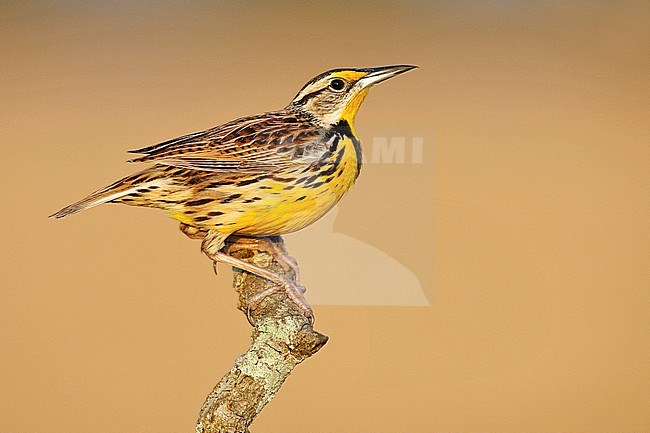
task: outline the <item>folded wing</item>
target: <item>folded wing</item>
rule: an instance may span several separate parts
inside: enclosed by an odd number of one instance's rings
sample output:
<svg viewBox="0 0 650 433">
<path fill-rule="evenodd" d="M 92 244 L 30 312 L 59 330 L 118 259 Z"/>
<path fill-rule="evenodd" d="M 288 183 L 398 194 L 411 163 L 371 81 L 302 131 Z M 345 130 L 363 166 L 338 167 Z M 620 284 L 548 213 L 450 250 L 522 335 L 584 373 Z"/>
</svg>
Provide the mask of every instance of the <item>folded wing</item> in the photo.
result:
<svg viewBox="0 0 650 433">
<path fill-rule="evenodd" d="M 323 140 L 326 130 L 314 124 L 307 116 L 285 110 L 281 110 L 235 120 L 208 130 L 187 135 L 129 152 L 145 154 L 129 162 L 149 162 L 195 170 L 219 172 L 271 172 L 292 165 L 309 164 L 318 159 L 325 150 Z"/>
</svg>

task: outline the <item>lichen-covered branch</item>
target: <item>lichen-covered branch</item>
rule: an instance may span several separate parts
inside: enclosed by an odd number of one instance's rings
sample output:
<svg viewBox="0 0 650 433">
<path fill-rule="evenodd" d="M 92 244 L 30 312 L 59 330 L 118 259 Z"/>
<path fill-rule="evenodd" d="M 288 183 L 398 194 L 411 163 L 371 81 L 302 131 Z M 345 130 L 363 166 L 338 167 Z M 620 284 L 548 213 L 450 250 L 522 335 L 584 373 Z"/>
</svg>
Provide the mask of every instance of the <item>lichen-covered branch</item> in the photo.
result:
<svg viewBox="0 0 650 433">
<path fill-rule="evenodd" d="M 236 360 L 234 366 L 220 381 L 208 396 L 201 410 L 196 429 L 197 433 L 236 432 L 246 432 L 255 417 L 272 399 L 295 366 L 318 351 L 327 341 L 327 336 L 314 331 L 307 317 L 289 298 L 285 292 L 281 290 L 263 299 L 253 311 L 247 311 L 247 299 L 274 286 L 270 281 L 236 269 L 234 275 L 234 285 L 239 295 L 239 308 L 246 313 L 253 328 L 252 341 L 248 350 Z M 292 270 L 280 265 L 289 259 L 281 237 L 269 238 L 276 248 L 263 250 L 252 240 L 243 237 L 236 240 L 236 248 L 232 248 L 233 244 L 227 246 L 233 250 L 233 256 L 294 279 Z"/>
</svg>

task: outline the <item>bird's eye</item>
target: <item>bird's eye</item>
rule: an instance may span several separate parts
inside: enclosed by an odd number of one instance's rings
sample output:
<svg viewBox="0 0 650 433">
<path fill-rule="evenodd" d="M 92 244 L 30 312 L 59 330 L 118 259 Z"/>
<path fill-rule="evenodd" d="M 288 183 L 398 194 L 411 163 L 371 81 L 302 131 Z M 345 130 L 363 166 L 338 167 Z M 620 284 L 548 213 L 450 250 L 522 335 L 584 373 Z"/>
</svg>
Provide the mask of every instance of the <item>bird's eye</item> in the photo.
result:
<svg viewBox="0 0 650 433">
<path fill-rule="evenodd" d="M 332 80 L 329 85 L 330 88 L 335 91 L 340 91 L 344 89 L 345 87 L 345 82 L 341 79 L 336 78 Z"/>
</svg>

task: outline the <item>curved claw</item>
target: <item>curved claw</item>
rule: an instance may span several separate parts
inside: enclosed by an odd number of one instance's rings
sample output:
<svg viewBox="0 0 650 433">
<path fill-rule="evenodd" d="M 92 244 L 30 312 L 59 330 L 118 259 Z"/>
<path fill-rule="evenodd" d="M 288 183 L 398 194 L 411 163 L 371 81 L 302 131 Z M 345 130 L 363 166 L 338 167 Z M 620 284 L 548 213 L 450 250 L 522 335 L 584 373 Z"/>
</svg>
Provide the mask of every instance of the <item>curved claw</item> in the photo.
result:
<svg viewBox="0 0 650 433">
<path fill-rule="evenodd" d="M 310 325 L 313 325 L 315 319 L 312 308 L 309 305 L 303 295 L 305 288 L 287 279 L 281 282 L 276 282 L 276 286 L 267 289 L 252 296 L 247 299 L 247 312 L 250 311 L 255 310 L 264 299 L 280 290 L 284 290 L 287 295 L 291 300 L 301 311 L 309 321 Z"/>
<path fill-rule="evenodd" d="M 259 251 L 263 251 L 274 257 L 274 259 L 282 268 L 286 272 L 292 273 L 296 281 L 300 282 L 300 273 L 297 261 L 295 258 L 289 255 L 278 246 L 278 244 L 268 237 L 250 237 L 235 235 L 231 235 L 229 239 L 235 240 L 235 243 L 229 243 L 227 249 L 228 253 L 231 254 L 240 250 L 249 250 L 252 246 Z M 301 291 L 304 293 L 306 289 Z"/>
<path fill-rule="evenodd" d="M 268 269 L 257 266 L 253 264 L 237 258 L 218 250 L 214 251 L 217 248 L 209 248 L 205 244 L 203 250 L 214 262 L 222 262 L 246 271 L 251 273 L 259 277 L 267 279 L 275 283 L 275 286 L 265 290 L 250 297 L 247 301 L 247 309 L 254 310 L 264 298 L 283 289 L 289 298 L 301 311 L 312 326 L 314 322 L 314 316 L 313 311 L 303 295 L 305 288 L 297 283 L 282 275 L 279 275 Z"/>
</svg>

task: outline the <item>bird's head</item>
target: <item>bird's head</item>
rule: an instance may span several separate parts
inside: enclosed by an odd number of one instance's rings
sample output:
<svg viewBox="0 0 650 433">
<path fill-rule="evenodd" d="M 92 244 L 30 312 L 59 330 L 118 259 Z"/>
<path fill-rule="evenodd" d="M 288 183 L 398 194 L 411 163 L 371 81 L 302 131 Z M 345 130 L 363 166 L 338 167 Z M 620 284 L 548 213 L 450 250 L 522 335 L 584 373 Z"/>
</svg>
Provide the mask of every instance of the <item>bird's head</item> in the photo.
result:
<svg viewBox="0 0 650 433">
<path fill-rule="evenodd" d="M 300 91 L 289 105 L 289 109 L 301 110 L 310 114 L 318 121 L 325 125 L 331 125 L 345 119 L 353 128 L 355 115 L 371 87 L 376 84 L 417 67 L 410 65 L 395 65 L 370 68 L 348 69 L 334 69 L 321 74 L 309 81 Z"/>
</svg>

